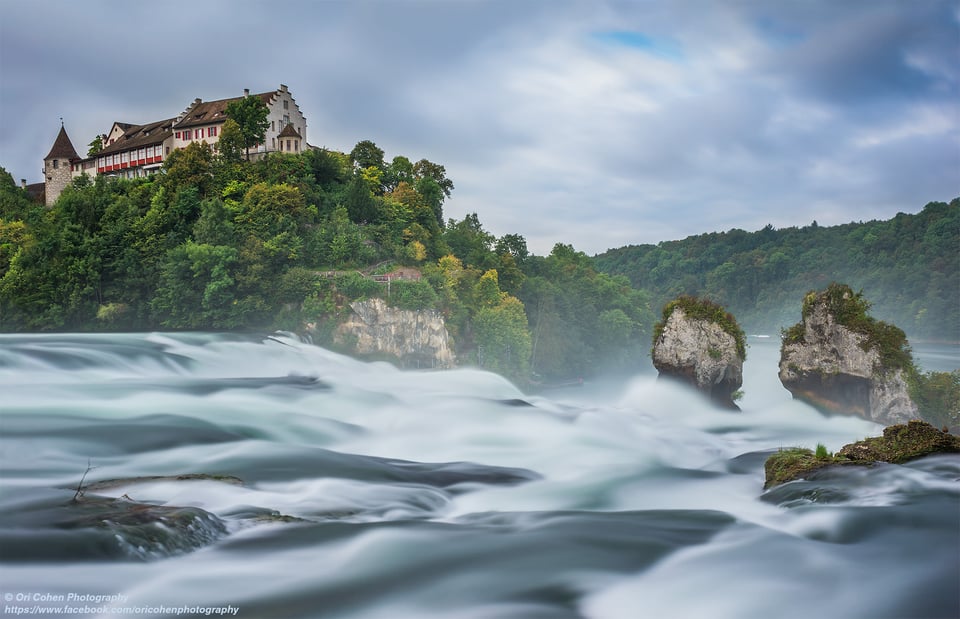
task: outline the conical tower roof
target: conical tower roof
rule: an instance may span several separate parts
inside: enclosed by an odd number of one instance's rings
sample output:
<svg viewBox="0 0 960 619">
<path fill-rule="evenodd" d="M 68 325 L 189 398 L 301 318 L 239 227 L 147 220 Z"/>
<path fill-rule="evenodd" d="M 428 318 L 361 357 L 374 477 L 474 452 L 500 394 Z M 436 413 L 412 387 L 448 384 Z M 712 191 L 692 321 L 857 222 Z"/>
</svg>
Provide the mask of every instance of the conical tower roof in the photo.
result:
<svg viewBox="0 0 960 619">
<path fill-rule="evenodd" d="M 298 131 L 294 127 L 292 123 L 288 123 L 284 128 L 277 136 L 281 138 L 286 137 L 293 137 L 302 139 L 302 137 Z"/>
<path fill-rule="evenodd" d="M 62 124 L 59 133 L 49 153 L 43 160 L 54 159 L 67 159 L 69 160 L 80 159 Z"/>
</svg>

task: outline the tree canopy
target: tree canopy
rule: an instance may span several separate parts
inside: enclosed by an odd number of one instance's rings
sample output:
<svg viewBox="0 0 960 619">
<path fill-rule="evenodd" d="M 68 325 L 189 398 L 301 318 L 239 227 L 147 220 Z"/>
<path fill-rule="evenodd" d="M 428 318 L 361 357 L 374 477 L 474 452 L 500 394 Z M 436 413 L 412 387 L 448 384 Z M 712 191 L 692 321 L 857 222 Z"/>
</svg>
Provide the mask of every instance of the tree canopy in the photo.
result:
<svg viewBox="0 0 960 619">
<path fill-rule="evenodd" d="M 649 344 L 657 317 L 651 309 L 686 294 L 724 306 L 747 328 L 775 330 L 796 319 L 796 299 L 840 276 L 870 294 L 876 313 L 907 330 L 934 337 L 958 326 L 960 201 L 928 204 L 921 213 L 866 224 L 711 233 L 677 241 L 613 250 L 592 258 L 568 244 L 557 243 L 546 257 L 531 254 L 523 236 L 513 233 L 498 236 L 485 229 L 477 213 L 444 220 L 442 208 L 455 187 L 441 164 L 399 155 L 390 158 L 371 140 L 360 141 L 349 153 L 314 149 L 247 160 L 240 153 L 258 140 L 244 131 L 245 106 L 258 107 L 256 98 L 240 100 L 223 129 L 217 151 L 200 141 L 169 155 L 160 174 L 141 179 L 78 178 L 49 210 L 35 202 L 0 168 L 0 330 L 300 329 L 307 322 L 316 326 L 319 344 L 334 345 L 332 331 L 352 300 L 378 296 L 399 307 L 441 310 L 461 361 L 494 370 L 519 381 L 548 385 L 584 378 L 609 369 L 630 372 L 649 365 Z M 422 279 L 387 287 L 376 278 L 400 267 L 415 269 Z"/>
<path fill-rule="evenodd" d="M 240 132 L 248 161 L 250 158 L 250 148 L 264 142 L 267 129 L 269 125 L 268 117 L 269 109 L 259 96 L 248 95 L 242 98 L 231 101 L 226 105 L 226 113 L 228 117 L 236 122 Z"/>
<path fill-rule="evenodd" d="M 649 291 L 654 304 L 659 305 L 684 294 L 708 298 L 726 307 L 747 330 L 756 333 L 774 333 L 796 321 L 796 302 L 810 289 L 823 289 L 832 281 L 842 281 L 870 297 L 875 316 L 896 325 L 915 338 L 956 340 L 960 331 L 960 233 L 960 197 L 948 203 L 932 201 L 915 214 L 899 213 L 890 220 L 862 222 L 827 227 L 815 225 L 777 229 L 769 225 L 756 232 L 737 230 L 710 233 L 652 245 L 631 246 L 610 250 L 593 258 L 597 268 L 607 273 L 628 276 L 634 286 Z"/>
</svg>

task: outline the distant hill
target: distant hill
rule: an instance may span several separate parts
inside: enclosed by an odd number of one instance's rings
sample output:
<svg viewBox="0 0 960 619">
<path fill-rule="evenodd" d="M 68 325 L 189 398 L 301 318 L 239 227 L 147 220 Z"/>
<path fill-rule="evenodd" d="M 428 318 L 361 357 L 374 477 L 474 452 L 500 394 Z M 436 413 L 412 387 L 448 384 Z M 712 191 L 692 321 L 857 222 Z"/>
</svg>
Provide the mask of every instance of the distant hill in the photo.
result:
<svg viewBox="0 0 960 619">
<path fill-rule="evenodd" d="M 810 290 L 823 288 L 833 281 L 849 284 L 873 303 L 872 316 L 900 327 L 913 339 L 960 341 L 960 197 L 948 203 L 930 202 L 917 214 L 899 213 L 890 220 L 853 223 L 827 227 L 816 225 L 776 229 L 769 225 L 756 233 L 740 230 L 703 234 L 681 240 L 612 249 L 593 258 L 597 269 L 612 275 L 625 275 L 635 287 L 648 291 L 655 309 L 680 294 L 704 296 L 725 306 L 749 333 L 776 333 L 799 320 L 802 295 Z"/>
</svg>

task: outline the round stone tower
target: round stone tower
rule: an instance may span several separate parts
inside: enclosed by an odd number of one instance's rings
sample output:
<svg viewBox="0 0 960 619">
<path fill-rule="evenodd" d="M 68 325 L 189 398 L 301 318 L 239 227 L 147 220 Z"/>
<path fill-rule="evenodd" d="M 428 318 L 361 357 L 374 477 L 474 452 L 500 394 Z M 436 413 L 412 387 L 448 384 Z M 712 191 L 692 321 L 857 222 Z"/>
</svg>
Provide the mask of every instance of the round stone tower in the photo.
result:
<svg viewBox="0 0 960 619">
<path fill-rule="evenodd" d="M 80 159 L 61 122 L 61 128 L 49 153 L 44 159 L 45 195 L 45 203 L 48 207 L 54 204 L 61 193 L 70 183 L 73 177 L 72 166 Z"/>
</svg>

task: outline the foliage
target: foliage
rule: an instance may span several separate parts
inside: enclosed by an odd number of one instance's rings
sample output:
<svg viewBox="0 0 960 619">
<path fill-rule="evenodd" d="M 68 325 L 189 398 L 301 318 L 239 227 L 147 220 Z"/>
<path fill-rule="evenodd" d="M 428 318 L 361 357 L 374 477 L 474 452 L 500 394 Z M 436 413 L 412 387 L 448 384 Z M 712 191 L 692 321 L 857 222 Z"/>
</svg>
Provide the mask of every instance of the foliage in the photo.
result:
<svg viewBox="0 0 960 619">
<path fill-rule="evenodd" d="M 805 328 L 803 323 L 810 318 L 816 307 L 822 306 L 828 314 L 832 315 L 837 324 L 844 326 L 854 332 L 864 336 L 860 346 L 865 350 L 876 349 L 880 357 L 880 372 L 900 369 L 915 373 L 911 350 L 904 332 L 895 326 L 875 319 L 868 314 L 871 305 L 864 297 L 862 292 L 855 292 L 845 284 L 832 283 L 824 290 L 819 292 L 811 291 L 804 295 L 801 314 L 804 321 L 784 330 L 783 345 L 802 341 Z"/>
<path fill-rule="evenodd" d="M 250 158 L 249 151 L 251 147 L 264 142 L 267 129 L 269 125 L 268 117 L 269 109 L 260 97 L 248 95 L 242 98 L 231 101 L 226 105 L 226 115 L 237 123 L 242 139 L 248 162 Z"/>
<path fill-rule="evenodd" d="M 384 160 L 384 151 L 378 147 L 375 143 L 370 140 L 364 140 L 357 143 L 350 153 L 350 159 L 359 170 L 374 168 L 381 170 L 385 169 Z"/>
<path fill-rule="evenodd" d="M 917 375 L 910 385 L 910 395 L 918 407 L 922 418 L 937 427 L 945 427 L 956 433 L 960 433 L 960 369 L 952 372 L 929 372 Z"/>
<path fill-rule="evenodd" d="M 687 295 L 683 295 L 665 304 L 662 311 L 662 320 L 654 325 L 653 338 L 654 344 L 660 338 L 668 320 L 676 308 L 680 308 L 688 318 L 695 320 L 702 320 L 716 324 L 734 338 L 738 355 L 741 360 L 746 360 L 746 335 L 733 316 L 718 304 L 710 300 Z"/>
<path fill-rule="evenodd" d="M 224 163 L 231 164 L 239 163 L 243 159 L 243 154 L 246 148 L 246 140 L 237 121 L 233 118 L 227 118 L 220 130 L 220 134 L 217 144 L 217 148 L 219 156 Z"/>
<path fill-rule="evenodd" d="M 101 135 L 96 135 L 93 139 L 88 146 L 87 157 L 91 157 L 99 153 L 103 148 L 104 144 L 103 144 L 105 136 Z"/>
<path fill-rule="evenodd" d="M 391 283 L 388 301 L 392 305 L 401 309 L 415 310 L 430 309 L 436 308 L 439 303 L 439 298 L 433 287 L 426 281 L 397 280 Z"/>
<path fill-rule="evenodd" d="M 844 281 L 869 295 L 877 318 L 900 326 L 914 338 L 954 340 L 960 332 L 960 237 L 960 197 L 949 202 L 930 202 L 917 214 L 898 214 L 890 220 L 851 223 L 837 226 L 811 226 L 776 229 L 771 225 L 755 232 L 733 230 L 697 235 L 681 240 L 612 249 L 594 258 L 596 268 L 606 273 L 628 276 L 633 286 L 648 291 L 658 307 L 683 294 L 710 298 L 726 307 L 750 332 L 776 332 L 795 321 L 796 300 L 810 289 L 822 289 L 832 281 Z"/>
<path fill-rule="evenodd" d="M 529 358 L 531 350 L 531 341 L 524 307 L 520 300 L 504 293 L 497 304 L 481 307 L 474 318 L 474 326 L 478 360 L 481 367 L 512 377 L 526 377 L 529 372 Z"/>
<path fill-rule="evenodd" d="M 336 276 L 335 283 L 337 291 L 350 301 L 380 296 L 382 285 L 374 281 L 363 276 L 363 274 L 356 272 L 351 272 Z"/>
<path fill-rule="evenodd" d="M 830 455 L 823 445 L 818 444 L 816 452 L 800 447 L 782 449 L 768 458 L 765 463 L 765 481 L 764 488 L 768 488 L 805 477 L 822 468 L 832 465 L 856 464 L 846 459 Z"/>
<path fill-rule="evenodd" d="M 517 295 L 528 310 L 532 341 L 531 370 L 545 382 L 563 381 L 591 376 L 604 371 L 633 372 L 648 362 L 648 338 L 654 320 L 646 293 L 631 288 L 626 278 L 607 275 L 596 271 L 589 257 L 568 245 L 557 243 L 548 257 L 529 256 L 523 259 L 523 280 Z"/>
</svg>

